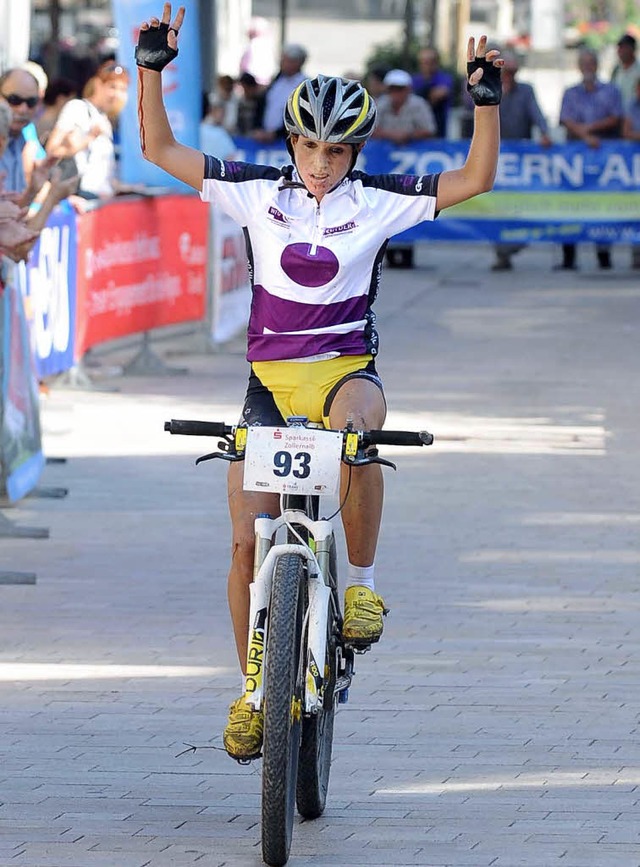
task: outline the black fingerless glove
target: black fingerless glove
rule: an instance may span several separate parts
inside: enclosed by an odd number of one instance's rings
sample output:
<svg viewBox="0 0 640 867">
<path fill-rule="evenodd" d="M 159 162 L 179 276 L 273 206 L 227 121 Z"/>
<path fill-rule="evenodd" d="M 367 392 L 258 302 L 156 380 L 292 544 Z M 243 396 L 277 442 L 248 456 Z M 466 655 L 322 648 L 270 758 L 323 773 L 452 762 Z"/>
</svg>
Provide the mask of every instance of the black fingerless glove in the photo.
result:
<svg viewBox="0 0 640 867">
<path fill-rule="evenodd" d="M 170 48 L 167 38 L 169 28 L 168 24 L 160 23 L 158 27 L 140 30 L 138 41 L 135 51 L 135 61 L 138 66 L 160 72 L 178 55 L 178 50 Z"/>
<path fill-rule="evenodd" d="M 481 106 L 498 105 L 501 100 L 502 93 L 500 68 L 495 66 L 492 62 L 487 62 L 485 58 L 478 57 L 471 62 L 467 62 L 467 75 L 470 76 L 476 69 L 483 69 L 483 74 L 481 80 L 476 84 L 472 86 L 467 81 L 467 90 L 470 94 L 476 106 Z"/>
</svg>

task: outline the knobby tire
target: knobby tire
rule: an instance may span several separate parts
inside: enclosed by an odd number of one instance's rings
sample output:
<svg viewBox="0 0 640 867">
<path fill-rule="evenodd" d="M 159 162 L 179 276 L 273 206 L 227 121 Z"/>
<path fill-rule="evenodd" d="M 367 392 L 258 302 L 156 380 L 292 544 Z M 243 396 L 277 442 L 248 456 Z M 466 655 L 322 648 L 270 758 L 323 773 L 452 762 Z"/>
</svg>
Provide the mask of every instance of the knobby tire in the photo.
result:
<svg viewBox="0 0 640 867">
<path fill-rule="evenodd" d="M 318 713 L 304 718 L 303 723 L 296 792 L 297 811 L 306 819 L 315 819 L 322 815 L 326 804 L 332 753 L 333 734 L 336 703 L 334 692 L 337 665 L 336 652 L 336 643 L 338 639 L 338 626 L 334 617 L 334 607 L 331 600 L 328 621 L 327 649 L 325 663 L 325 689 L 322 706 Z M 335 542 L 332 538 L 330 561 L 330 581 L 334 589 L 337 583 Z"/>
<path fill-rule="evenodd" d="M 262 776 L 262 848 L 263 860 L 273 867 L 279 867 L 287 863 L 291 844 L 296 798 L 296 784 L 302 724 L 301 712 L 302 690 L 301 667 L 304 584 L 304 559 L 296 553 L 279 557 L 274 571 L 268 624 L 265 669 L 263 763 Z"/>
</svg>

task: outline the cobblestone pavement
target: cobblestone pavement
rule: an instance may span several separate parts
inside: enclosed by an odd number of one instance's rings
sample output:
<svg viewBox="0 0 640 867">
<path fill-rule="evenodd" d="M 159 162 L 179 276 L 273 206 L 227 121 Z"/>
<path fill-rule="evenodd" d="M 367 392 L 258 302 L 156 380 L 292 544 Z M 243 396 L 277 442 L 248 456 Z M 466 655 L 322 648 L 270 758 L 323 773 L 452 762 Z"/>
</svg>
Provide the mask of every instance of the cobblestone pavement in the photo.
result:
<svg viewBox="0 0 640 867">
<path fill-rule="evenodd" d="M 382 341 L 380 368 L 388 389 L 390 427 L 428 428 L 438 439 L 430 451 L 384 451 L 399 467 L 388 474 L 385 519 L 377 565 L 378 588 L 391 610 L 383 642 L 360 660 L 349 703 L 338 712 L 328 808 L 319 821 L 296 824 L 290 866 L 367 865 L 623 867 L 640 864 L 640 737 L 639 452 L 640 287 L 624 249 L 616 249 L 613 272 L 594 271 L 592 250 L 581 248 L 581 272 L 553 273 L 551 248 L 529 248 L 516 257 L 514 272 L 491 274 L 489 247 L 420 247 L 416 269 L 388 271 L 377 308 Z M 225 579 L 228 549 L 224 467 L 216 462 L 195 468 L 192 459 L 211 444 L 165 435 L 162 422 L 170 416 L 236 420 L 247 372 L 239 339 L 217 354 L 197 354 L 193 338 L 153 344 L 169 364 L 187 367 L 188 375 L 117 376 L 112 368 L 133 350 L 99 355 L 92 391 L 53 387 L 43 406 L 46 455 L 68 460 L 47 465 L 41 487 L 68 487 L 65 498 L 31 497 L 2 514 L 17 526 L 47 526 L 49 539 L 1 539 L 0 569 L 36 572 L 37 584 L 0 586 L 0 866 L 11 867 L 253 867 L 260 863 L 260 763 L 240 768 L 219 749 L 226 708 L 240 688 L 226 607 Z"/>
</svg>

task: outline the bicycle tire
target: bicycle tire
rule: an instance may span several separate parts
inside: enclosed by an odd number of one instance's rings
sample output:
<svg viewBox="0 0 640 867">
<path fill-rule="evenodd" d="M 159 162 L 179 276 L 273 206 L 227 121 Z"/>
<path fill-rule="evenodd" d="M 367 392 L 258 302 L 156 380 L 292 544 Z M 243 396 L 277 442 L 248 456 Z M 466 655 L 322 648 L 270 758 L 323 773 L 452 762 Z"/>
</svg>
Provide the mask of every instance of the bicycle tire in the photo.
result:
<svg viewBox="0 0 640 867">
<path fill-rule="evenodd" d="M 295 799 L 302 721 L 302 669 L 301 665 L 304 588 L 304 559 L 295 553 L 279 557 L 274 571 L 268 624 L 265 669 L 263 762 L 262 779 L 262 848 L 263 860 L 274 867 L 286 864 L 290 850 L 295 810 Z"/>
<path fill-rule="evenodd" d="M 316 819 L 324 812 L 328 790 L 332 753 L 334 723 L 336 707 L 334 691 L 336 682 L 337 660 L 336 656 L 339 630 L 335 617 L 334 606 L 330 600 L 330 609 L 328 621 L 327 652 L 325 663 L 325 691 L 322 707 L 317 714 L 303 718 L 302 735 L 296 789 L 296 802 L 298 811 L 304 819 Z M 329 582 L 334 587 L 337 580 L 335 540 L 331 541 Z"/>
</svg>

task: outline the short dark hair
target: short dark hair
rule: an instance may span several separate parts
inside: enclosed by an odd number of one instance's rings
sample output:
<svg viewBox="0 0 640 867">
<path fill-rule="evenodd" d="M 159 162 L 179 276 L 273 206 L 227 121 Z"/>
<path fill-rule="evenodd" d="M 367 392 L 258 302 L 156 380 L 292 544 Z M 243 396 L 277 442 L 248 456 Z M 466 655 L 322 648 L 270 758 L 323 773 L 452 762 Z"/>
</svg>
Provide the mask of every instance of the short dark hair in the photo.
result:
<svg viewBox="0 0 640 867">
<path fill-rule="evenodd" d="M 68 78 L 61 77 L 51 80 L 46 89 L 43 99 L 44 104 L 48 106 L 53 106 L 59 96 L 75 97 L 78 93 L 79 89 L 75 82 Z"/>
<path fill-rule="evenodd" d="M 244 71 L 240 76 L 238 80 L 240 84 L 249 87 L 253 87 L 257 85 L 257 81 L 254 75 L 247 71 Z"/>
<path fill-rule="evenodd" d="M 637 45 L 637 41 L 635 37 L 631 34 L 625 33 L 620 38 L 617 43 L 618 46 L 627 45 L 631 47 L 635 50 Z"/>
</svg>

